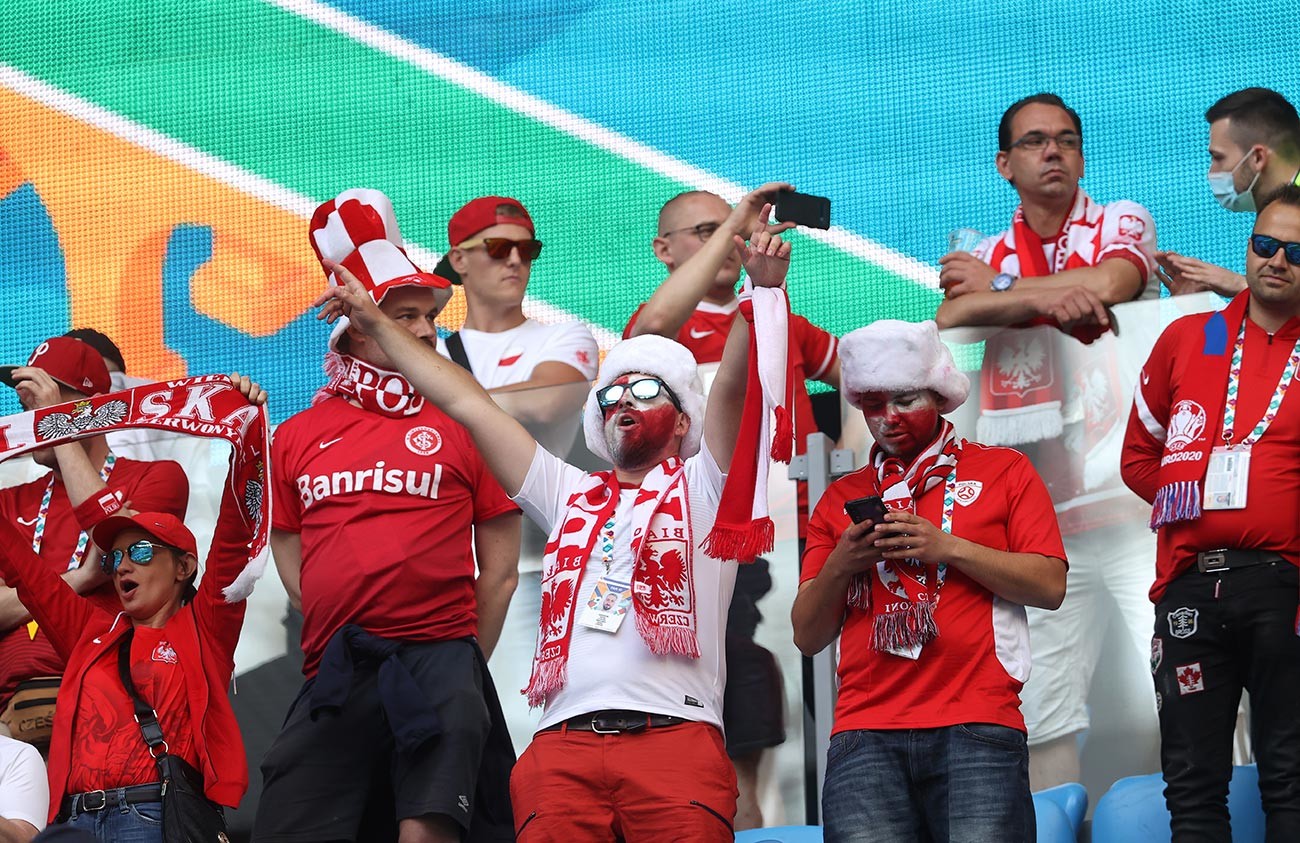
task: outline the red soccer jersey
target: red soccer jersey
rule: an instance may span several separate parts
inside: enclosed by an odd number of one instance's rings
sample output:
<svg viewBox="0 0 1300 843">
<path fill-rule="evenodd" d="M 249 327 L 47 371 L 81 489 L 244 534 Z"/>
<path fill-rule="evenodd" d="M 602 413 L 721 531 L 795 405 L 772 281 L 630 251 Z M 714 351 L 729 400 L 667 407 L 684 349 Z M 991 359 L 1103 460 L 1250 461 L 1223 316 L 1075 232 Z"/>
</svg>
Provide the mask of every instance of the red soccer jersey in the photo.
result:
<svg viewBox="0 0 1300 843">
<path fill-rule="evenodd" d="M 395 419 L 360 409 L 336 396 L 291 417 L 277 428 L 272 448 L 276 492 L 273 527 L 301 534 L 304 674 L 312 676 L 328 640 L 345 624 L 352 623 L 384 638 L 414 641 L 448 640 L 477 634 L 477 619 L 474 587 L 473 524 L 517 510 L 487 468 L 467 431 L 429 403 L 417 416 Z"/>
<path fill-rule="evenodd" d="M 1293 383 L 1268 430 L 1252 448 L 1247 493 L 1247 508 L 1234 510 L 1205 510 L 1197 520 L 1169 523 L 1159 530 L 1156 579 L 1150 593 L 1153 603 L 1159 600 L 1170 582 L 1196 563 L 1197 552 L 1225 548 L 1259 549 L 1278 553 L 1293 564 L 1300 565 L 1300 525 L 1296 522 L 1300 508 L 1300 397 L 1293 394 L 1300 386 Z M 1149 426 L 1162 433 L 1168 427 L 1172 408 L 1187 396 L 1188 385 L 1205 379 L 1205 326 L 1212 314 L 1194 314 L 1176 320 L 1160 336 L 1142 370 L 1139 388 L 1145 410 L 1136 405 L 1130 414 L 1123 450 L 1124 478 L 1135 492 L 1150 503 L 1159 487 L 1159 469 L 1165 446 L 1153 436 Z M 1263 416 L 1300 333 L 1300 319 L 1291 319 L 1272 338 L 1248 318 L 1233 439 L 1241 443 Z M 1223 418 L 1221 413 L 1199 420 L 1197 438 L 1219 443 Z M 1236 325 L 1231 326 L 1224 353 L 1231 355 Z M 1217 388 L 1227 392 L 1226 378 Z"/>
<path fill-rule="evenodd" d="M 1030 666 L 1028 629 L 1023 607 L 1001 600 L 950 565 L 935 614 L 940 635 L 925 646 L 916 661 L 871 649 L 872 614 L 855 608 L 848 609 L 843 626 L 838 674 L 840 683 L 833 730 L 934 728 L 974 722 L 998 724 L 1024 731 L 1018 695 Z M 1011 449 L 964 443 L 958 462 L 953 534 L 996 550 L 1066 558 L 1048 492 L 1026 457 Z M 850 520 L 843 510 L 846 501 L 875 492 L 869 467 L 833 482 L 810 517 L 801 581 L 815 579 Z M 941 524 L 944 487 L 941 482 L 917 500 L 917 513 L 935 524 Z"/>
<path fill-rule="evenodd" d="M 171 461 L 142 462 L 119 457 L 109 477 L 108 488 L 116 492 L 137 511 L 164 511 L 184 519 L 188 502 L 188 481 L 179 464 Z M 35 676 L 62 674 L 65 665 L 38 626 L 33 638 L 26 624 L 0 635 L 0 707 L 6 705 L 19 681 Z M 39 555 L 59 574 L 67 571 L 77 545 L 81 529 L 62 482 L 55 481 Z M 0 517 L 16 526 L 30 544 L 36 528 L 42 500 L 52 475 L 48 474 L 28 483 L 0 490 Z M 102 608 L 115 613 L 122 608 L 113 587 L 109 583 L 92 596 Z"/>
<path fill-rule="evenodd" d="M 119 676 L 116 647 L 105 651 L 85 672 L 70 740 L 77 750 L 72 753 L 66 792 L 75 793 L 155 782 L 159 776 L 134 716 L 134 707 Z M 131 647 L 132 678 L 141 697 L 155 709 L 170 753 L 178 755 L 198 769 L 199 761 L 193 738 L 184 674 L 178 663 L 178 655 L 162 628 L 136 627 Z"/>
</svg>

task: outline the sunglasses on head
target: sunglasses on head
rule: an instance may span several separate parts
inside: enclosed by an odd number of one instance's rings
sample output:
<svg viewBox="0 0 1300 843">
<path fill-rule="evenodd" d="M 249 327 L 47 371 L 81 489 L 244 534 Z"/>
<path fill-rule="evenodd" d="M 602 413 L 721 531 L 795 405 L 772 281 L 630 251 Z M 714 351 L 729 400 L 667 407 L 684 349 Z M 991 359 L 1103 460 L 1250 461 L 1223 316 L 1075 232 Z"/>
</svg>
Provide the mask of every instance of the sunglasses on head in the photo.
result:
<svg viewBox="0 0 1300 843">
<path fill-rule="evenodd" d="M 603 388 L 596 393 L 598 405 L 604 410 L 616 405 L 629 390 L 633 397 L 643 401 L 650 401 L 664 393 L 678 412 L 682 412 L 681 405 L 677 397 L 669 387 L 659 379 L 651 377 L 645 377 L 629 383 L 617 384 L 612 384 Z"/>
<path fill-rule="evenodd" d="M 1253 252 L 1258 256 L 1265 259 L 1272 258 L 1279 249 L 1283 249 L 1287 262 L 1294 266 L 1300 266 L 1300 243 L 1292 242 L 1285 242 L 1269 236 L 1260 234 L 1253 234 L 1250 239 L 1250 244 Z"/>
<path fill-rule="evenodd" d="M 153 561 L 155 548 L 170 550 L 174 552 L 179 552 L 174 548 L 167 545 L 155 543 L 148 540 L 140 540 L 128 546 L 124 549 L 115 549 L 103 555 L 100 560 L 101 568 L 106 575 L 112 576 L 120 566 L 123 560 L 129 558 L 133 564 L 148 565 Z"/>
<path fill-rule="evenodd" d="M 541 241 L 535 239 L 519 240 L 514 240 L 506 238 L 493 237 L 466 241 L 456 247 L 462 249 L 471 249 L 481 245 L 490 257 L 497 260 L 502 260 L 508 258 L 512 251 L 517 248 L 521 259 L 525 261 L 535 260 L 540 254 L 543 245 Z"/>
</svg>

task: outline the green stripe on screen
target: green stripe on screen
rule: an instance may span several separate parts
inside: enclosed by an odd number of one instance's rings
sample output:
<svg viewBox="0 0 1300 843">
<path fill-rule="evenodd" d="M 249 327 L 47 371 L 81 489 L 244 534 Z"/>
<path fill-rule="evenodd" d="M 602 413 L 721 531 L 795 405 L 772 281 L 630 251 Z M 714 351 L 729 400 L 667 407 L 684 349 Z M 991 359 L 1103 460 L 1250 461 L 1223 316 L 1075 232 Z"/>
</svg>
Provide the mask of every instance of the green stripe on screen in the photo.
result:
<svg viewBox="0 0 1300 843">
<path fill-rule="evenodd" d="M 9 0 L 0 60 L 73 94 L 304 195 L 323 200 L 353 186 L 379 187 L 393 199 L 406 239 L 440 252 L 446 247 L 445 221 L 460 204 L 478 194 L 501 193 L 520 197 L 533 215 L 547 251 L 534 270 L 529 294 L 616 332 L 665 275 L 649 249 L 658 208 L 667 198 L 688 187 L 401 61 L 280 9 L 249 0 L 197 4 L 175 0 Z M 925 319 L 933 314 L 939 295 L 883 268 L 807 238 L 799 238 L 790 286 L 797 311 L 838 334 L 877 318 Z"/>
</svg>

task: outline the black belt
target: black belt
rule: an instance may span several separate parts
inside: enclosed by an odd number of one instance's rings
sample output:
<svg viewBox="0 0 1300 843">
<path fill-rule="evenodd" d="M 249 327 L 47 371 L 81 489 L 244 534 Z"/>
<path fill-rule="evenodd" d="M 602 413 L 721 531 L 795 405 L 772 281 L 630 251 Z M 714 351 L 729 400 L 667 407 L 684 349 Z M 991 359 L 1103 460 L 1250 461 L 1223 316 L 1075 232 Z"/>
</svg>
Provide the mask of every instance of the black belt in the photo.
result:
<svg viewBox="0 0 1300 843">
<path fill-rule="evenodd" d="M 1284 561 L 1282 556 L 1274 552 L 1254 549 L 1224 548 L 1197 553 L 1197 567 L 1200 572 L 1211 573 Z"/>
<path fill-rule="evenodd" d="M 60 815 L 70 817 L 80 813 L 95 812 L 108 808 L 117 807 L 123 804 L 134 804 L 161 801 L 161 783 L 152 783 L 105 790 L 99 790 L 77 794 L 64 798 L 63 809 Z"/>
<path fill-rule="evenodd" d="M 626 710 L 603 710 L 579 715 L 547 727 L 539 731 L 558 731 L 565 727 L 575 731 L 589 731 L 600 734 L 631 733 L 643 731 L 647 729 L 678 725 L 689 721 L 681 717 Z"/>
</svg>

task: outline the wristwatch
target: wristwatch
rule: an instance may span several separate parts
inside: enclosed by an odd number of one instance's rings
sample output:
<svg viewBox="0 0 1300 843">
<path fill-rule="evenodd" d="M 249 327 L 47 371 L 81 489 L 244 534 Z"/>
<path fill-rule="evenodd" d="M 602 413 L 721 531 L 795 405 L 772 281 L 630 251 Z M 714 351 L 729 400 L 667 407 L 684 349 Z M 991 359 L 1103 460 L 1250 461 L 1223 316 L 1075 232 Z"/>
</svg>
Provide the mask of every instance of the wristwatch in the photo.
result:
<svg viewBox="0 0 1300 843">
<path fill-rule="evenodd" d="M 1017 281 L 1017 277 L 1007 273 L 999 273 L 992 278 L 990 286 L 992 291 L 999 292 L 1010 290 Z"/>
</svg>

